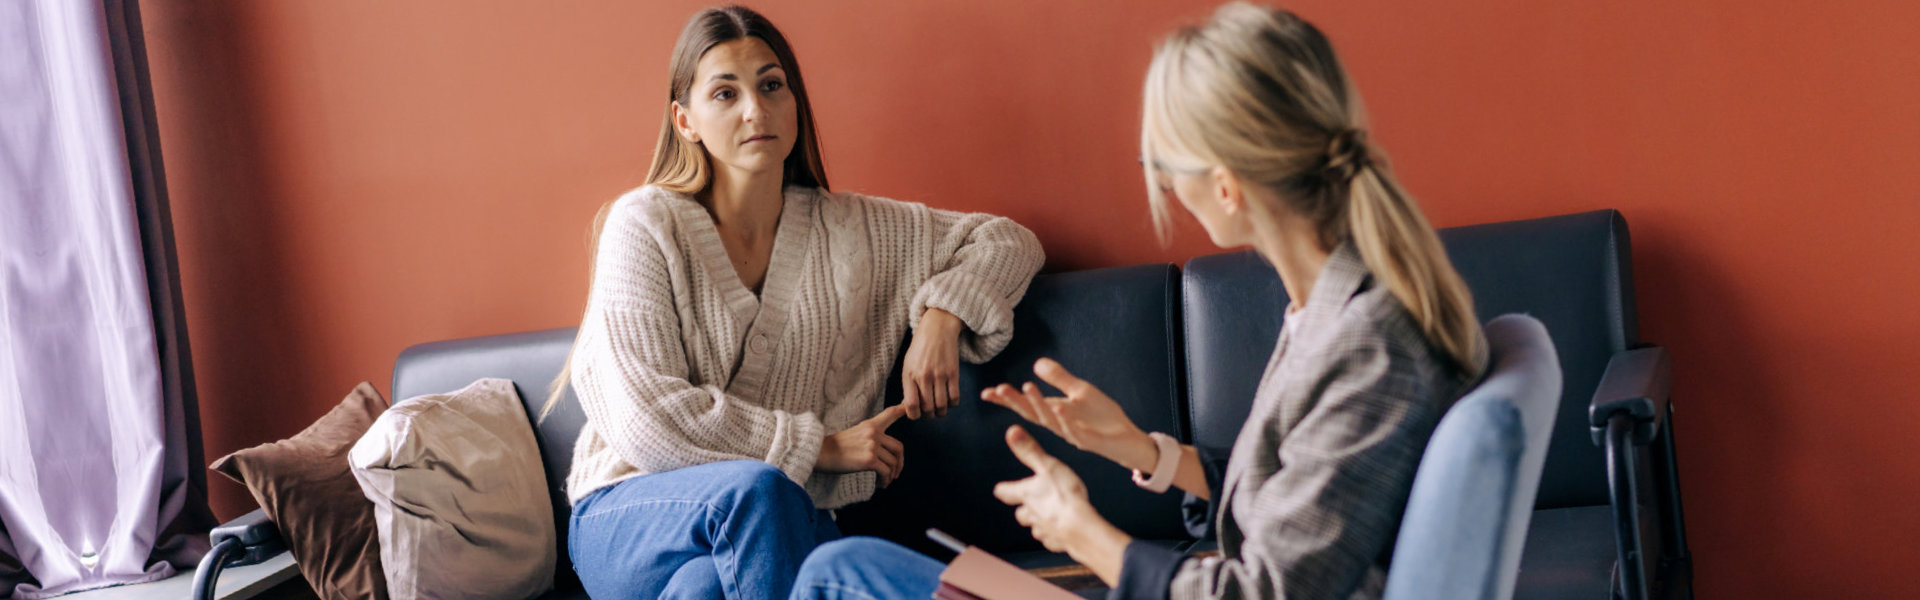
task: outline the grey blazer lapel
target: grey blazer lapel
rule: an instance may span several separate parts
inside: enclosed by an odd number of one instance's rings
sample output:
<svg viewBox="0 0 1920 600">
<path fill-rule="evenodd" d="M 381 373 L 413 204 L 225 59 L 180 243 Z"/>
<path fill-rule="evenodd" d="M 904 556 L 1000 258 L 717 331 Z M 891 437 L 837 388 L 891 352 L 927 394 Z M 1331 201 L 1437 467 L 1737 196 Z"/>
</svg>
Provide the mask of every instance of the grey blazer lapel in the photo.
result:
<svg viewBox="0 0 1920 600">
<path fill-rule="evenodd" d="M 1293 335 L 1316 338 L 1327 333 L 1338 320 L 1342 309 L 1360 290 L 1371 275 L 1351 242 L 1346 242 L 1335 248 L 1323 266 L 1309 295 L 1309 301 L 1292 317 L 1300 321 L 1293 330 Z M 1262 388 L 1272 385 L 1276 402 L 1268 410 L 1276 411 L 1279 417 L 1279 430 L 1283 439 L 1312 408 L 1316 402 L 1309 378 L 1324 370 L 1333 357 L 1294 355 L 1279 358 L 1277 367 L 1262 383 Z M 1314 348 L 1320 344 L 1304 344 Z"/>
<path fill-rule="evenodd" d="M 1218 531 L 1223 534 L 1232 526 L 1231 501 L 1256 458 L 1253 454 L 1262 445 L 1256 442 L 1270 426 L 1282 440 L 1314 405 L 1306 377 L 1318 372 L 1326 357 L 1290 356 L 1288 350 L 1295 345 L 1296 336 L 1311 336 L 1326 329 L 1326 325 L 1337 320 L 1341 308 L 1356 294 L 1371 275 L 1351 242 L 1345 242 L 1332 252 L 1318 275 L 1308 300 L 1298 311 L 1291 311 L 1292 302 L 1283 309 L 1284 318 L 1300 320 L 1292 326 L 1284 326 L 1256 392 L 1251 411 L 1232 448 L 1220 496 L 1216 502 Z"/>
</svg>

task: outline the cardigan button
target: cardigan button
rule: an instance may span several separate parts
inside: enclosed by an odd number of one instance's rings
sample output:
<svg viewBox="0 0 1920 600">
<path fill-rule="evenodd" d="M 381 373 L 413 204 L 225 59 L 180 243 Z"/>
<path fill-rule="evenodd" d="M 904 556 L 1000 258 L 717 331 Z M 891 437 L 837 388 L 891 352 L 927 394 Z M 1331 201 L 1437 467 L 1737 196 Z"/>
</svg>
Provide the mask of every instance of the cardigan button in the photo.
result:
<svg viewBox="0 0 1920 600">
<path fill-rule="evenodd" d="M 766 334 L 757 334 L 749 341 L 749 349 L 756 354 L 764 354 L 767 350 L 768 343 Z"/>
</svg>

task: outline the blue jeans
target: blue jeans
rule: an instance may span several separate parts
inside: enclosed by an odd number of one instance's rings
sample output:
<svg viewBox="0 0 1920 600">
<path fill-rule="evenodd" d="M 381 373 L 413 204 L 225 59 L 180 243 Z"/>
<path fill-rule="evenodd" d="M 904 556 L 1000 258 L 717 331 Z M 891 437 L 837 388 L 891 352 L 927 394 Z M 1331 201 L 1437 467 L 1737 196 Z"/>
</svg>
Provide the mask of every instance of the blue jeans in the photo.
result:
<svg viewBox="0 0 1920 600">
<path fill-rule="evenodd" d="M 940 573 L 946 568 L 945 564 L 889 541 L 870 537 L 853 537 L 823 544 L 805 559 L 792 591 L 792 599 L 838 600 L 842 599 L 873 600 L 904 598 L 921 599 L 930 598 L 938 586 Z"/>
<path fill-rule="evenodd" d="M 776 468 L 761 461 L 740 460 L 714 463 L 636 477 L 592 493 L 574 504 L 569 529 L 569 555 L 588 595 L 601 599 L 704 598 L 781 598 L 788 594 L 803 558 L 820 543 L 840 537 L 828 512 L 815 510 L 808 494 Z"/>
</svg>

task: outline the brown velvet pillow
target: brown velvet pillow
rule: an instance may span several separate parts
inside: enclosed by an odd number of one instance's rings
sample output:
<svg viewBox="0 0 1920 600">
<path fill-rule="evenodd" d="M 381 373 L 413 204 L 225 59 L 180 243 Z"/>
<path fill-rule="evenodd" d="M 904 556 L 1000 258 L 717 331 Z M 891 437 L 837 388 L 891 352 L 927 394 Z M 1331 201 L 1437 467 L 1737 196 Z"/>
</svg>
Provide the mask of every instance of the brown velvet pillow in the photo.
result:
<svg viewBox="0 0 1920 600">
<path fill-rule="evenodd" d="M 348 452 L 388 405 L 370 383 L 362 382 L 335 408 L 294 437 L 235 452 L 214 462 L 210 468 L 244 484 L 279 529 L 307 581 L 322 599 L 387 598 L 372 503 L 364 496 L 349 468 Z"/>
</svg>

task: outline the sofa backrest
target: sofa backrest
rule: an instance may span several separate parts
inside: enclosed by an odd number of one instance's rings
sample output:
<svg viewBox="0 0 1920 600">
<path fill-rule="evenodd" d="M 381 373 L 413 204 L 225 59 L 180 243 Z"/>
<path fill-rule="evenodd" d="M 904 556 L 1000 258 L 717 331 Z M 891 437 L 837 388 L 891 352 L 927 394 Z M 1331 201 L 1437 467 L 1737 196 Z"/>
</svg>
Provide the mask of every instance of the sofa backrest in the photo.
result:
<svg viewBox="0 0 1920 600">
<path fill-rule="evenodd" d="M 1217 456 L 1227 456 L 1249 414 L 1258 383 L 1278 340 L 1288 296 L 1273 268 L 1253 251 L 1197 257 L 1188 262 L 1183 272 L 1182 295 L 1191 437 L 1184 441 L 1213 449 Z"/>
<path fill-rule="evenodd" d="M 1618 211 L 1606 210 L 1568 215 L 1444 229 L 1440 234 L 1457 269 L 1474 292 L 1477 315 L 1486 320 L 1505 313 L 1526 313 L 1541 321 L 1554 341 L 1564 378 L 1563 393 L 1536 503 L 1538 509 L 1609 504 L 1604 457 L 1589 434 L 1588 407 L 1611 357 L 1639 343 L 1627 223 Z"/>
<path fill-rule="evenodd" d="M 1032 475 L 1005 447 L 1004 431 L 1021 420 L 1009 410 L 977 400 L 981 389 L 995 384 L 1034 381 L 1051 394 L 1059 393 L 1033 376 L 1031 368 L 1037 358 L 1050 357 L 1112 396 L 1142 429 L 1184 435 L 1177 269 L 1168 264 L 1109 268 L 1039 276 L 1015 310 L 1015 337 L 1007 349 L 986 364 L 961 366 L 961 403 L 943 419 L 902 420 L 889 431 L 907 446 L 906 469 L 901 478 L 869 501 L 840 511 L 840 524 L 846 533 L 882 536 L 941 557 L 922 532 L 934 526 L 982 548 L 1001 553 L 1040 550 L 1028 529 L 1015 523 L 1011 510 L 991 495 L 994 484 Z M 1093 504 L 1104 517 L 1135 536 L 1156 539 L 1186 539 L 1180 518 L 1178 494 L 1149 494 L 1131 483 L 1128 471 L 1103 458 L 1077 450 L 1041 427 L 1025 425 L 1046 450 L 1072 467 L 1086 483 Z M 898 360 L 885 392 L 889 406 L 901 398 Z"/>
<path fill-rule="evenodd" d="M 577 585 L 567 551 L 567 527 L 571 513 L 564 482 L 570 466 L 574 442 L 586 419 L 569 389 L 562 402 L 543 422 L 538 417 L 548 395 L 549 385 L 557 376 L 573 343 L 575 327 L 435 342 L 412 346 L 403 351 L 396 362 L 391 391 L 396 400 L 456 390 L 484 377 L 511 379 L 525 407 L 530 421 L 536 423 L 536 437 L 545 471 L 553 510 L 559 550 L 555 581 L 557 587 L 565 590 Z"/>
<path fill-rule="evenodd" d="M 1587 407 L 1611 356 L 1637 343 L 1629 238 L 1625 221 L 1616 210 L 1443 229 L 1439 233 L 1453 263 L 1474 293 L 1477 314 L 1484 320 L 1506 313 L 1527 313 L 1544 323 L 1554 342 L 1566 380 L 1535 507 L 1540 509 L 1607 504 L 1608 500 L 1603 458 L 1588 436 Z M 1189 405 L 1196 443 L 1228 449 L 1250 409 L 1254 391 L 1277 337 L 1287 296 L 1272 268 L 1252 251 L 1197 257 L 1185 265 L 1183 287 L 1188 357 Z"/>
</svg>

